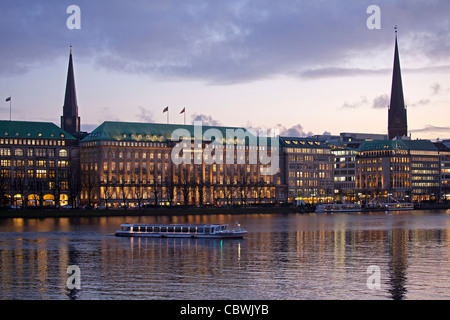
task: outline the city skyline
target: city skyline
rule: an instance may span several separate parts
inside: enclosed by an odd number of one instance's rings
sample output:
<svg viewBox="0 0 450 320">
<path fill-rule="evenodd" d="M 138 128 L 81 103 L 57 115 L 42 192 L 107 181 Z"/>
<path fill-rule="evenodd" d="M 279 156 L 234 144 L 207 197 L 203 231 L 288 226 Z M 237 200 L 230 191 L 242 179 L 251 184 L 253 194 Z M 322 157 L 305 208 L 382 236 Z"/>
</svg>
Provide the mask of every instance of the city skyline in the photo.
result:
<svg viewBox="0 0 450 320">
<path fill-rule="evenodd" d="M 70 30 L 66 25 L 68 3 L 37 2 L 31 5 L 20 2 L 5 1 L 0 5 L 7 14 L 0 24 L 0 29 L 5 39 L 1 50 L 0 86 L 3 99 L 12 96 L 12 120 L 49 121 L 59 125 L 64 101 L 69 45 L 72 45 L 81 130 L 90 132 L 105 120 L 166 123 L 163 108 L 169 106 L 171 124 L 183 124 L 184 118 L 180 113 L 185 107 L 189 124 L 198 119 L 209 125 L 239 126 L 266 129 L 279 129 L 282 135 L 303 136 L 310 134 L 353 132 L 387 133 L 387 119 L 394 55 L 394 25 L 399 25 L 398 38 L 403 78 L 403 87 L 408 113 L 408 128 L 412 138 L 437 139 L 450 138 L 450 128 L 446 120 L 450 114 L 447 106 L 450 101 L 448 45 L 448 19 L 445 15 L 447 3 L 442 1 L 427 4 L 400 2 L 394 5 L 382 0 L 376 3 L 381 9 L 381 29 L 371 30 L 366 27 L 368 4 L 338 4 L 330 0 L 319 5 L 311 2 L 292 1 L 282 4 L 260 3 L 252 5 L 251 1 L 235 1 L 222 4 L 191 2 L 180 5 L 158 2 L 142 7 L 136 3 L 93 4 L 83 1 L 77 3 L 81 11 L 81 29 Z M 9 103 L 4 102 L 0 109 L 0 119 L 9 120 Z"/>
</svg>

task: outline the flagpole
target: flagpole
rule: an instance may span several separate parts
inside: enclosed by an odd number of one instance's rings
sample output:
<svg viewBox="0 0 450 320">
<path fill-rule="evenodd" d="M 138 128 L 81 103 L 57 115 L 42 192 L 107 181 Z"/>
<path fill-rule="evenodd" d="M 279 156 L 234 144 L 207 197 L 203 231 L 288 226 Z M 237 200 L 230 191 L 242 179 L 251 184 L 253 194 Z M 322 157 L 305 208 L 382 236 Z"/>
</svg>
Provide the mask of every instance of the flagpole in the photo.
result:
<svg viewBox="0 0 450 320">
<path fill-rule="evenodd" d="M 184 113 L 184 125 L 186 125 L 186 115 L 185 108 L 182 108 L 184 109 L 180 112 L 181 113 L 179 114 Z"/>
<path fill-rule="evenodd" d="M 163 109 L 163 113 L 167 112 L 167 124 L 169 124 L 169 108 L 167 105 L 167 107 Z"/>
<path fill-rule="evenodd" d="M 8 102 L 9 100 L 10 104 L 10 122 L 12 118 L 11 115 L 11 108 L 12 110 L 11 105 L 12 96 L 8 96 L 10 97 L 6 98 L 5 102 Z"/>
</svg>

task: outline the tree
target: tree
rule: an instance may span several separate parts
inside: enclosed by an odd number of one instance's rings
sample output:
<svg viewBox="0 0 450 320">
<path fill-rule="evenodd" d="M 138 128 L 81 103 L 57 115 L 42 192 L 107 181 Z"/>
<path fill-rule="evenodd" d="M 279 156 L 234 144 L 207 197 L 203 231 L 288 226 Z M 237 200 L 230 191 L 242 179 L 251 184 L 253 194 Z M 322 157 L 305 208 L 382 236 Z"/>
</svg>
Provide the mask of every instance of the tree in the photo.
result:
<svg viewBox="0 0 450 320">
<path fill-rule="evenodd" d="M 145 187 L 142 181 L 137 177 L 135 177 L 131 182 L 132 187 L 134 195 L 134 198 L 137 200 L 138 204 L 138 208 L 141 208 L 141 205 L 144 198 L 145 191 Z"/>
<path fill-rule="evenodd" d="M 239 194 L 241 199 L 241 205 L 247 206 L 247 196 L 248 192 L 249 182 L 250 181 L 248 176 L 246 173 L 245 168 L 246 167 L 242 166 L 239 171 L 239 178 L 237 183 L 238 185 Z"/>
<path fill-rule="evenodd" d="M 80 196 L 81 192 L 81 172 L 80 165 L 78 162 L 74 161 L 72 162 L 71 162 L 68 168 L 67 176 L 68 182 L 68 189 L 69 205 L 75 207 L 79 201 Z"/>
<path fill-rule="evenodd" d="M 187 167 L 181 166 L 179 172 L 179 177 L 178 182 L 180 190 L 183 196 L 184 205 L 188 205 L 189 203 L 189 197 L 191 185 L 191 183 L 189 175 L 189 171 Z"/>
<path fill-rule="evenodd" d="M 162 194 L 163 182 L 161 178 L 161 171 L 160 164 L 156 164 L 151 168 L 152 177 L 150 185 L 150 189 L 152 194 L 153 194 L 153 200 L 155 208 L 157 206 L 159 201 L 162 197 Z"/>
<path fill-rule="evenodd" d="M 11 171 L 8 169 L 2 169 L 0 172 L 0 205 L 3 205 L 5 201 L 5 196 L 11 187 Z"/>
<path fill-rule="evenodd" d="M 122 177 L 119 183 L 120 192 L 122 197 L 124 209 L 125 208 L 126 210 L 127 206 L 127 202 L 128 196 L 130 192 L 130 185 L 126 179 Z"/>
<path fill-rule="evenodd" d="M 116 187 L 116 183 L 115 179 L 111 180 L 109 180 L 106 176 L 102 184 L 101 185 L 101 192 L 100 196 L 101 196 L 103 195 L 103 199 L 105 203 L 105 208 L 108 209 L 108 202 L 113 196 L 115 192 Z"/>
<path fill-rule="evenodd" d="M 175 191 L 175 185 L 173 180 L 170 175 L 169 177 L 166 177 L 164 181 L 164 185 L 169 202 L 172 207 L 174 199 Z"/>
</svg>

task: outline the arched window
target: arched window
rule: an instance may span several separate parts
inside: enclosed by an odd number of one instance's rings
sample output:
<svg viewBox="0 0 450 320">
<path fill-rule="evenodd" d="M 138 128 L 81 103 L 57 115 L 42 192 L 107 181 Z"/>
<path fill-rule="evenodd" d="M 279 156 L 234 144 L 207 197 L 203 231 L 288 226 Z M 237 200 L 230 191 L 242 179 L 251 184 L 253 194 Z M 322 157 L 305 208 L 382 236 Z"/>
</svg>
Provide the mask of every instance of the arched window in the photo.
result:
<svg viewBox="0 0 450 320">
<path fill-rule="evenodd" d="M 68 154 L 67 150 L 63 149 L 62 148 L 59 152 L 59 157 L 67 157 L 68 155 Z"/>
<path fill-rule="evenodd" d="M 23 149 L 19 148 L 15 149 L 15 156 L 23 156 L 24 154 L 24 153 Z"/>
</svg>

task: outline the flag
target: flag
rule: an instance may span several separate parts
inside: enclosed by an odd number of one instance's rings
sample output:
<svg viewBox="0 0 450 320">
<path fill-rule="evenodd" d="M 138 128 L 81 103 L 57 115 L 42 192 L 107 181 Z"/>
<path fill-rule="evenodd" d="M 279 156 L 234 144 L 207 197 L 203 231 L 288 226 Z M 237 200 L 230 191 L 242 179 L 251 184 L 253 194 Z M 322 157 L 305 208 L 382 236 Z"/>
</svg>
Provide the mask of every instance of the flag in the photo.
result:
<svg viewBox="0 0 450 320">
<path fill-rule="evenodd" d="M 167 112 L 168 111 L 168 107 L 165 107 L 163 111 L 163 113 Z"/>
<path fill-rule="evenodd" d="M 185 112 L 185 108 L 183 108 L 183 110 L 179 113 L 181 114 Z"/>
<path fill-rule="evenodd" d="M 5 102 L 6 100 L 6 102 L 11 101 L 11 97 L 7 97 L 9 98 L 6 98 Z"/>
</svg>

